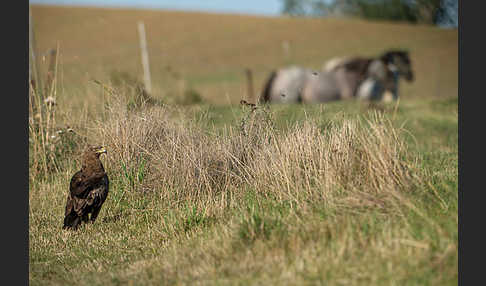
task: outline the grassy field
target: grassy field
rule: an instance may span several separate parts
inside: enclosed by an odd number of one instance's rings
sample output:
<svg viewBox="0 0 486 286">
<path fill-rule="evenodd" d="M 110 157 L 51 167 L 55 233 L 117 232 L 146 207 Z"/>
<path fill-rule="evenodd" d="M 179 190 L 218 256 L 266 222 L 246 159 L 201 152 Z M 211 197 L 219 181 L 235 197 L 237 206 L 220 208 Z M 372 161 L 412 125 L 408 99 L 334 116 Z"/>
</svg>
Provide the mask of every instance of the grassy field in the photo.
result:
<svg viewBox="0 0 486 286">
<path fill-rule="evenodd" d="M 357 55 L 376 56 L 389 48 L 404 48 L 410 51 L 417 80 L 412 84 L 403 84 L 402 89 L 408 98 L 457 96 L 458 78 L 458 32 L 435 27 L 382 22 L 378 23 L 359 20 L 279 18 L 229 15 L 219 15 L 199 13 L 75 8 L 56 8 L 33 5 L 32 12 L 38 49 L 40 54 L 60 44 L 61 90 L 70 95 L 75 94 L 79 101 L 86 101 L 86 95 L 99 94 L 97 86 L 89 82 L 93 78 L 106 82 L 113 71 L 124 71 L 142 80 L 142 66 L 136 22 L 143 19 L 146 29 L 154 96 L 163 98 L 179 90 L 178 81 L 168 72 L 167 67 L 179 74 L 188 86 L 198 91 L 208 103 L 217 104 L 237 103 L 246 93 L 244 68 L 253 70 L 255 90 L 259 93 L 271 70 L 293 63 L 318 70 L 326 60 L 338 56 Z M 285 56 L 283 42 L 289 42 L 289 55 Z M 70 102 L 79 103 L 70 98 Z"/>
<path fill-rule="evenodd" d="M 32 103 L 29 121 L 29 282 L 33 285 L 283 285 L 458 285 L 458 52 L 457 31 L 424 26 L 358 20 L 277 18 L 199 13 L 32 6 L 41 71 L 44 77 L 49 56 L 43 60 L 42 53 L 60 45 L 55 87 L 50 94 L 56 98 L 57 106 L 45 106 L 38 93 Z M 349 54 L 376 55 L 388 48 L 408 48 L 411 52 L 416 82 L 402 84 L 400 102 L 374 105 L 351 101 L 314 105 L 286 105 L 260 106 L 255 110 L 236 104 L 246 96 L 244 68 L 252 69 L 257 93 L 272 69 L 292 63 L 318 69 L 327 58 Z M 77 232 L 61 231 L 65 201 L 71 176 L 80 167 L 79 156 L 86 143 L 106 145 L 109 153 L 102 160 L 110 178 L 110 194 L 95 224 L 82 226 Z M 142 77 L 136 22 L 145 21 L 156 104 L 137 105 L 138 94 L 132 84 Z M 202 102 L 194 105 L 176 104 L 189 88 L 201 94 Z M 290 41 L 290 55 L 286 57 L 282 48 L 283 41 Z M 125 76 L 131 79 L 124 84 L 116 83 Z M 181 76 L 176 80 L 168 68 Z"/>
</svg>

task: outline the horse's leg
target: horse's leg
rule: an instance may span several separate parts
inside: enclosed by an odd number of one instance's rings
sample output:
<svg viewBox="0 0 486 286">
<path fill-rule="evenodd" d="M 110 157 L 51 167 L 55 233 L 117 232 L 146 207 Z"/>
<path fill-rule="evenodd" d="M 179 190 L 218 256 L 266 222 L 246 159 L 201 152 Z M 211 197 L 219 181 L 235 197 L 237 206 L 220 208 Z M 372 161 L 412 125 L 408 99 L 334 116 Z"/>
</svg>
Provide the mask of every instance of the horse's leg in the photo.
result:
<svg viewBox="0 0 486 286">
<path fill-rule="evenodd" d="M 371 95 L 370 99 L 373 100 L 379 101 L 382 100 L 384 91 L 383 84 L 379 81 L 375 81 L 375 82 L 371 91 Z"/>
<path fill-rule="evenodd" d="M 343 68 L 340 68 L 336 73 L 335 77 L 337 85 L 339 89 L 340 97 L 340 99 L 347 99 L 352 98 L 354 94 L 357 87 L 357 82 L 356 76 L 352 73 L 347 71 Z"/>
</svg>

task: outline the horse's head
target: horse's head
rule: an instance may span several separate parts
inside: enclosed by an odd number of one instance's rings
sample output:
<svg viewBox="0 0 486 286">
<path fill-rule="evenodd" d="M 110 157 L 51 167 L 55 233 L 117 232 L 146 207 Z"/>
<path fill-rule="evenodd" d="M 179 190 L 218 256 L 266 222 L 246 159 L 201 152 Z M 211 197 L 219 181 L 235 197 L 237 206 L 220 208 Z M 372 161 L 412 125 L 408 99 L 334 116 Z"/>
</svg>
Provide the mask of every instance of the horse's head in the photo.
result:
<svg viewBox="0 0 486 286">
<path fill-rule="evenodd" d="M 381 60 L 386 64 L 391 71 L 396 72 L 410 82 L 414 80 L 414 74 L 412 69 L 411 62 L 408 51 L 398 50 L 394 50 L 392 51 L 388 51 L 381 56 Z"/>
</svg>

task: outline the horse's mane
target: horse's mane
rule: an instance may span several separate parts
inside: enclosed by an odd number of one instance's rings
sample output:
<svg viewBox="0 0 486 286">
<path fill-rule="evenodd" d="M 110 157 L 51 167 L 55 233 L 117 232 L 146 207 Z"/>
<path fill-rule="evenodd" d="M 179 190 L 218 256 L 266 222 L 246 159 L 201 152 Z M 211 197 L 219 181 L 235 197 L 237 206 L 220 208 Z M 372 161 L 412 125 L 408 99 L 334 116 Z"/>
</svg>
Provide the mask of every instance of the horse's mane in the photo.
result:
<svg viewBox="0 0 486 286">
<path fill-rule="evenodd" d="M 370 64 L 373 60 L 372 58 L 365 58 L 358 57 L 351 59 L 342 65 L 346 68 L 346 70 L 351 72 L 355 72 L 361 75 L 365 75 L 367 72 L 368 68 Z"/>
<path fill-rule="evenodd" d="M 391 50 L 384 52 L 379 59 L 381 60 L 386 64 L 393 62 L 393 58 L 396 56 L 398 56 L 405 60 L 405 61 L 409 61 L 409 52 L 405 50 Z"/>
</svg>

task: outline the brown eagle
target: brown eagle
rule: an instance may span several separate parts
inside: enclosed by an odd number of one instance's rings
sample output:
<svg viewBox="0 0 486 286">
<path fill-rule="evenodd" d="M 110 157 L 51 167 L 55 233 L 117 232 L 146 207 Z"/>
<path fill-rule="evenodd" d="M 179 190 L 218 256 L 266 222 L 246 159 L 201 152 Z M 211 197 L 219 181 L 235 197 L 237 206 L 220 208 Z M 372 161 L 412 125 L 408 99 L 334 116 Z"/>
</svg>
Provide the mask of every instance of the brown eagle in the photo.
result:
<svg viewBox="0 0 486 286">
<path fill-rule="evenodd" d="M 81 170 L 75 173 L 71 179 L 70 184 L 65 211 L 65 215 L 63 229 L 77 229 L 81 222 L 88 222 L 88 215 L 91 214 L 90 218 L 91 222 L 95 221 L 108 194 L 109 188 L 109 182 L 108 177 L 100 160 L 100 155 L 107 152 L 103 146 L 89 146 L 84 152 L 82 158 L 82 165 Z"/>
</svg>

